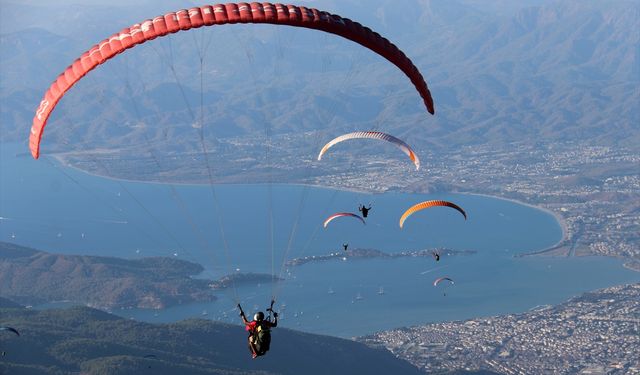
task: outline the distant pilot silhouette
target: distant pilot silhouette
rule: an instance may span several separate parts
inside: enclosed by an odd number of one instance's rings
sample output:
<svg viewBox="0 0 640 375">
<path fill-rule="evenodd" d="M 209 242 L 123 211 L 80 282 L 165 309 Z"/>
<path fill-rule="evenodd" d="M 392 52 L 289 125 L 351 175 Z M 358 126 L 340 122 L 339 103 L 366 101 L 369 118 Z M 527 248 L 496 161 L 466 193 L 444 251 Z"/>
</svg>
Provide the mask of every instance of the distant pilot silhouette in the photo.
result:
<svg viewBox="0 0 640 375">
<path fill-rule="evenodd" d="M 371 208 L 371 204 L 370 203 L 369 207 L 365 207 L 365 205 L 361 204 L 358 209 L 361 212 L 363 217 L 366 218 L 368 215 L 368 213 Z"/>
</svg>

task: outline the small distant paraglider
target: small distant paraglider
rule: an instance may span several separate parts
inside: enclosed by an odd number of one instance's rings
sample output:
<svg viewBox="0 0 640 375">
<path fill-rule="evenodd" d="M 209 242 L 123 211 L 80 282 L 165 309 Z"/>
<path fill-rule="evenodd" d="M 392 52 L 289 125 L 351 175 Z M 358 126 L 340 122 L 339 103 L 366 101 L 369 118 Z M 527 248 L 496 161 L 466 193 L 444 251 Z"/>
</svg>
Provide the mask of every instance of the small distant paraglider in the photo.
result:
<svg viewBox="0 0 640 375">
<path fill-rule="evenodd" d="M 454 282 L 451 278 L 447 277 L 441 277 L 434 280 L 433 285 L 434 287 L 438 286 L 441 282 L 446 281 L 450 282 L 449 283 L 449 285 L 454 284 Z M 445 296 L 446 296 L 446 291 L 442 294 Z"/>
<path fill-rule="evenodd" d="M 4 326 L 0 326 L 0 332 L 2 331 L 11 332 L 18 336 L 19 338 L 20 334 L 19 331 L 12 327 Z M 5 351 L 1 351 L 0 354 L 1 356 L 5 356 L 6 354 L 6 352 Z"/>
<path fill-rule="evenodd" d="M 155 355 L 151 354 L 148 354 L 143 356 L 144 359 L 151 359 L 156 360 L 159 358 Z M 151 365 L 148 365 L 148 369 L 151 369 Z"/>
<path fill-rule="evenodd" d="M 14 328 L 6 326 L 1 326 L 0 329 L 0 331 L 7 331 L 15 333 L 17 336 L 21 336 L 20 335 L 19 331 Z"/>
<path fill-rule="evenodd" d="M 452 284 L 454 284 L 454 282 L 451 278 L 447 277 L 441 277 L 434 280 L 433 285 L 436 286 L 441 282 L 447 280 L 445 281 L 449 281 Z"/>
</svg>

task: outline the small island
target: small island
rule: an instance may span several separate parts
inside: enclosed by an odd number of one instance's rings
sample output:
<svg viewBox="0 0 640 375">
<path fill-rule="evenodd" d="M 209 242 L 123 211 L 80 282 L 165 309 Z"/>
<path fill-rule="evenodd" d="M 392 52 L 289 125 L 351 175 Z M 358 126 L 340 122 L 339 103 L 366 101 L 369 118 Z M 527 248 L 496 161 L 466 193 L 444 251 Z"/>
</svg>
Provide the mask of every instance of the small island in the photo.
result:
<svg viewBox="0 0 640 375">
<path fill-rule="evenodd" d="M 312 255 L 293 259 L 286 262 L 286 266 L 298 266 L 312 262 L 319 262 L 333 260 L 360 259 L 366 259 L 385 258 L 392 259 L 404 257 L 433 257 L 436 252 L 440 257 L 464 255 L 471 255 L 477 252 L 474 250 L 456 250 L 444 248 L 432 249 L 412 250 L 389 254 L 376 249 L 366 249 L 356 248 L 356 249 L 338 252 L 333 252 L 326 255 Z"/>
<path fill-rule="evenodd" d="M 220 290 L 232 287 L 251 285 L 256 285 L 264 283 L 270 283 L 284 280 L 284 279 L 271 274 L 253 273 L 236 273 L 234 274 L 225 276 L 209 284 L 209 287 L 215 290 Z"/>
</svg>

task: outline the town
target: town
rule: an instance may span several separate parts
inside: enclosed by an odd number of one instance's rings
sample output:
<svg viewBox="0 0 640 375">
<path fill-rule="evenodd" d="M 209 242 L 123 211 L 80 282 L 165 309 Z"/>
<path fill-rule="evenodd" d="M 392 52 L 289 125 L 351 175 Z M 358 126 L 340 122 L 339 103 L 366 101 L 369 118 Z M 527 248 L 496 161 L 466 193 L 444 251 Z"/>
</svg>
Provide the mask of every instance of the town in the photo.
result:
<svg viewBox="0 0 640 375">
<path fill-rule="evenodd" d="M 637 354 L 640 343 L 640 283 L 613 287 L 585 294 L 555 307 L 544 306 L 523 314 L 480 318 L 464 321 L 439 323 L 387 331 L 358 339 L 372 346 L 385 347 L 399 357 L 407 360 L 427 373 L 437 373 L 462 369 L 471 370 L 488 370 L 503 374 L 579 373 L 584 374 L 640 374 L 640 359 Z"/>
</svg>

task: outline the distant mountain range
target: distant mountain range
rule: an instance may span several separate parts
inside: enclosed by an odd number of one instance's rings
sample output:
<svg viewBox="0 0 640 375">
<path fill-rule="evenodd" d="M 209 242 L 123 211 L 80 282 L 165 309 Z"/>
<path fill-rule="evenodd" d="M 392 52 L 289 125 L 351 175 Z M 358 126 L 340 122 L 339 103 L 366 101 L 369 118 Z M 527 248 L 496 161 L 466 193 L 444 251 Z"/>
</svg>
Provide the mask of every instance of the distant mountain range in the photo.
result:
<svg viewBox="0 0 640 375">
<path fill-rule="evenodd" d="M 506 147 L 515 142 L 556 142 L 575 140 L 604 145 L 636 147 L 640 144 L 640 4 L 636 1 L 529 1 L 525 2 L 441 1 L 353 1 L 302 2 L 361 21 L 399 45 L 423 72 L 436 102 L 436 116 L 428 116 L 411 84 L 397 69 L 362 47 L 323 33 L 265 26 L 228 26 L 177 34 L 135 48 L 92 72 L 71 90 L 54 113 L 45 137 L 45 151 L 103 148 L 145 149 L 166 152 L 199 152 L 198 130 L 203 119 L 206 141 L 213 146 L 219 138 L 246 137 L 259 139 L 267 134 L 289 135 L 303 131 L 334 135 L 349 130 L 380 129 L 410 140 L 417 149 L 443 150 L 482 143 Z M 171 0 L 111 8 L 99 5 L 49 5 L 3 2 L 1 16 L 0 59 L 0 132 L 3 141 L 26 139 L 35 108 L 49 83 L 84 50 L 123 27 L 183 6 Z M 289 145 L 308 148 L 316 145 L 310 139 L 306 145 Z M 48 17 L 36 17 L 38 11 L 46 12 Z"/>
</svg>

